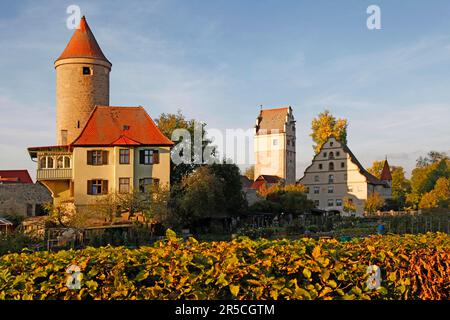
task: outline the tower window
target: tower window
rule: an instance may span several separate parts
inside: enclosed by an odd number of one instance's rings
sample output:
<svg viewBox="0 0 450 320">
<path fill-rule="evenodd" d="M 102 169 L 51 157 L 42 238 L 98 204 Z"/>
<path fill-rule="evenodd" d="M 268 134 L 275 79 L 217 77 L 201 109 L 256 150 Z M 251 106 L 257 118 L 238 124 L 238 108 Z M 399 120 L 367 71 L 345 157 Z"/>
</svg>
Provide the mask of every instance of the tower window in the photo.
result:
<svg viewBox="0 0 450 320">
<path fill-rule="evenodd" d="M 77 124 L 77 128 L 80 128 L 80 121 L 78 119 Z"/>
<path fill-rule="evenodd" d="M 130 126 L 128 125 L 123 125 L 123 130 L 126 131 L 130 129 Z"/>
<path fill-rule="evenodd" d="M 92 73 L 92 71 L 90 67 L 83 67 L 83 75 L 91 75 Z"/>
</svg>

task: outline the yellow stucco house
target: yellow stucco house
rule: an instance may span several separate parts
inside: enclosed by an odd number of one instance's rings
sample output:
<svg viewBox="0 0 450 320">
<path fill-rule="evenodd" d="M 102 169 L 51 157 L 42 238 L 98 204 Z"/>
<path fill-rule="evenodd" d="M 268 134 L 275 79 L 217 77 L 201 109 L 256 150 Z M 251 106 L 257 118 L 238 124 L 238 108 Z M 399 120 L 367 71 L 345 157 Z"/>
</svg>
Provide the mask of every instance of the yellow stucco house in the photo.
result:
<svg viewBox="0 0 450 320">
<path fill-rule="evenodd" d="M 29 147 L 28 151 L 32 159 L 37 162 L 37 172 L 36 179 L 51 191 L 55 205 L 64 202 L 73 202 L 78 209 L 94 204 L 101 196 L 111 193 L 123 193 L 139 190 L 144 192 L 153 184 L 170 185 L 170 150 L 173 144 L 171 140 L 164 136 L 143 107 L 109 106 L 109 75 L 112 64 L 107 60 L 96 41 L 84 16 L 65 50 L 55 62 L 56 76 L 56 111 L 57 144 L 53 146 Z"/>
</svg>

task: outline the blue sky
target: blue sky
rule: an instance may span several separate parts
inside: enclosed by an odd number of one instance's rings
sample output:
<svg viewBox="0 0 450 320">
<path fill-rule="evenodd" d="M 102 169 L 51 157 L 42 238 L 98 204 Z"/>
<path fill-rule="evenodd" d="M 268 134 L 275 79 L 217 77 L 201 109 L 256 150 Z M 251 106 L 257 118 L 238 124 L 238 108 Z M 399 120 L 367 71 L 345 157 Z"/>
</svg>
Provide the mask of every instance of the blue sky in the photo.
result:
<svg viewBox="0 0 450 320">
<path fill-rule="evenodd" d="M 387 155 L 391 164 L 403 166 L 408 172 L 414 167 L 415 159 L 431 150 L 450 151 L 450 1 L 443 1 L 264 1 L 238 0 L 208 1 L 40 1 L 0 2 L 0 169 L 29 169 L 34 177 L 35 166 L 25 150 L 30 146 L 55 144 L 55 75 L 53 63 L 65 47 L 73 31 L 66 28 L 67 7 L 73 3 L 80 7 L 105 54 L 113 64 L 111 75 L 111 105 L 143 105 L 154 119 L 162 112 L 175 112 L 179 108 L 187 117 L 205 121 L 211 129 L 248 128 L 253 126 L 261 104 L 265 108 L 292 105 L 297 122 L 297 179 L 302 176 L 313 155 L 310 126 L 313 116 L 327 108 L 336 116 L 349 119 L 348 145 L 365 166 Z M 368 30 L 366 26 L 366 9 L 371 3 L 381 7 L 382 30 Z"/>
</svg>

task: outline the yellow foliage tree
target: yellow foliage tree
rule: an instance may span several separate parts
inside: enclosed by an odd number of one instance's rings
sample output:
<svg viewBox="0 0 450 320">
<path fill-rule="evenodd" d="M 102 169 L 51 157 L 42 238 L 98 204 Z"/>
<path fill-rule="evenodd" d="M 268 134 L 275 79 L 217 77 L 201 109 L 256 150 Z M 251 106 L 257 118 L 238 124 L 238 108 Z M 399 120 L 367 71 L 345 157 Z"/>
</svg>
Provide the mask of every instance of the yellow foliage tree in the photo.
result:
<svg viewBox="0 0 450 320">
<path fill-rule="evenodd" d="M 369 215 L 375 212 L 381 208 L 384 204 L 384 200 L 378 192 L 374 192 L 369 196 L 368 197 L 365 202 L 365 209 Z"/>
<path fill-rule="evenodd" d="M 311 128 L 312 130 L 311 136 L 315 144 L 313 147 L 316 153 L 320 152 L 320 148 L 325 141 L 331 136 L 335 136 L 337 140 L 345 144 L 347 143 L 347 128 L 348 124 L 347 119 L 337 119 L 331 114 L 329 110 L 325 110 L 312 120 Z"/>
<path fill-rule="evenodd" d="M 439 208 L 437 207 L 444 208 L 449 208 L 450 200 L 450 178 L 440 177 L 436 182 L 436 184 L 433 190 L 424 194 L 421 199 L 419 204 L 419 208 L 424 209 Z"/>
</svg>

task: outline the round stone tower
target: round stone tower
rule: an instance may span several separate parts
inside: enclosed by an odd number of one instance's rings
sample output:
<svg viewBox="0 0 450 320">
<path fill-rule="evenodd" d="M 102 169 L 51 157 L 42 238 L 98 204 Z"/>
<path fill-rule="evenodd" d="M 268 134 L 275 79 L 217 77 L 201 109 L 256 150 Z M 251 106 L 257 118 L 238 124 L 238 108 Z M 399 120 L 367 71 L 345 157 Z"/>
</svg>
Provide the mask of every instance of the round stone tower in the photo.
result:
<svg viewBox="0 0 450 320">
<path fill-rule="evenodd" d="M 67 46 L 61 55 L 54 63 L 56 71 L 56 105 L 57 111 L 56 120 L 56 133 L 58 145 L 66 145 L 72 143 L 79 135 L 83 129 L 92 111 L 96 105 L 109 105 L 109 75 L 112 65 L 104 55 L 88 25 L 83 15 L 78 26 Z"/>
</svg>

